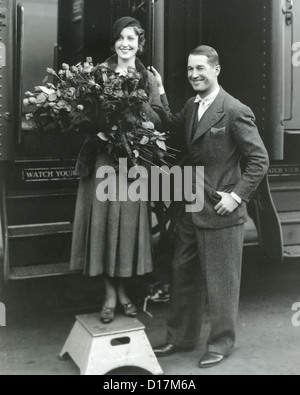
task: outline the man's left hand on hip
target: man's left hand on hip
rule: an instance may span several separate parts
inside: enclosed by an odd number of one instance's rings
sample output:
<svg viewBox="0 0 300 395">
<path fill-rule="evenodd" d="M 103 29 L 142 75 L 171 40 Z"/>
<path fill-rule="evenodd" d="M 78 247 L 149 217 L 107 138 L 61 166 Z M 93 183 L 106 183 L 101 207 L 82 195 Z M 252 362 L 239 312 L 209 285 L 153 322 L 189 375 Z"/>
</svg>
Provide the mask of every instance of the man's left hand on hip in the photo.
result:
<svg viewBox="0 0 300 395">
<path fill-rule="evenodd" d="M 215 208 L 216 212 L 217 210 L 218 215 L 225 216 L 232 214 L 237 208 L 238 208 L 239 204 L 229 193 L 221 192 L 216 192 L 221 196 L 221 200 Z"/>
</svg>

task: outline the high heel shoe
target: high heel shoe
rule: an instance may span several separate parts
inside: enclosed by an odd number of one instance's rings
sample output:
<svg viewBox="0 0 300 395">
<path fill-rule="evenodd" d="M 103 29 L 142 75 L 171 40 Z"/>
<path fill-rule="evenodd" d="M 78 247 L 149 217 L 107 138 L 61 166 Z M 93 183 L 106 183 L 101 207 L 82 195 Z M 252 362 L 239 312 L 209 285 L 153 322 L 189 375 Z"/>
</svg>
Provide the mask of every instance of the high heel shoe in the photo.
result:
<svg viewBox="0 0 300 395">
<path fill-rule="evenodd" d="M 123 305 L 124 312 L 125 316 L 129 317 L 130 318 L 134 318 L 138 315 L 138 311 L 135 305 L 130 302 L 130 303 Z"/>
<path fill-rule="evenodd" d="M 114 321 L 115 315 L 115 308 L 113 308 L 103 307 L 100 317 L 100 321 L 104 324 L 109 324 Z"/>
</svg>

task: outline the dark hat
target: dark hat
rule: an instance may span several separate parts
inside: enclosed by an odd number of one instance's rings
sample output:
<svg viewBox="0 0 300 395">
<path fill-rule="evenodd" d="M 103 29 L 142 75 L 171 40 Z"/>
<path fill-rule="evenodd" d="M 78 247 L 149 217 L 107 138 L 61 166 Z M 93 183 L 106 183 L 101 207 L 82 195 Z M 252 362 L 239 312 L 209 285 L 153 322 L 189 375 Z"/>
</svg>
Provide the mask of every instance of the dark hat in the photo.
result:
<svg viewBox="0 0 300 395">
<path fill-rule="evenodd" d="M 132 27 L 136 26 L 140 28 L 141 28 L 141 25 L 139 21 L 131 17 L 127 16 L 119 19 L 115 22 L 113 29 L 113 36 L 112 43 L 115 43 L 122 31 L 124 29 L 128 27 Z"/>
</svg>

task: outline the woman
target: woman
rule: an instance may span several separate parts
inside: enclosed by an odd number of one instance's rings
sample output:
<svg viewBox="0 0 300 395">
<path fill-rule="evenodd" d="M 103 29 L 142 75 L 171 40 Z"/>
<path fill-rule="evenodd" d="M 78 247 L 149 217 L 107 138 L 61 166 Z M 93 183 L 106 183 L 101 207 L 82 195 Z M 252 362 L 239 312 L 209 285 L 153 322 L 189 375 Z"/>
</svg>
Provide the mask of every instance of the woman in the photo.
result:
<svg viewBox="0 0 300 395">
<path fill-rule="evenodd" d="M 107 152 L 102 148 L 100 138 L 99 141 L 87 141 L 79 157 L 77 165 L 77 170 L 81 177 L 79 188 L 75 215 L 71 262 L 71 270 L 83 269 L 84 274 L 91 276 L 105 275 L 106 296 L 100 319 L 105 324 L 111 323 L 114 319 L 117 302 L 121 303 L 125 316 L 133 317 L 137 316 L 137 309 L 131 301 L 126 290 L 126 280 L 136 275 L 140 276 L 153 272 L 153 256 L 151 226 L 151 210 L 148 202 L 99 202 L 96 196 L 96 188 L 100 181 L 96 179 L 96 171 L 101 166 L 114 165 L 113 160 Z M 155 79 L 152 73 L 148 72 L 136 56 L 144 51 L 145 41 L 144 31 L 138 21 L 130 17 L 118 19 L 114 26 L 112 43 L 115 54 L 105 62 L 117 73 L 123 74 L 127 72 L 128 67 L 134 67 L 142 76 L 140 86 L 148 94 L 149 100 L 145 105 L 145 111 L 158 130 L 162 128 L 162 120 L 164 113 Z"/>
</svg>

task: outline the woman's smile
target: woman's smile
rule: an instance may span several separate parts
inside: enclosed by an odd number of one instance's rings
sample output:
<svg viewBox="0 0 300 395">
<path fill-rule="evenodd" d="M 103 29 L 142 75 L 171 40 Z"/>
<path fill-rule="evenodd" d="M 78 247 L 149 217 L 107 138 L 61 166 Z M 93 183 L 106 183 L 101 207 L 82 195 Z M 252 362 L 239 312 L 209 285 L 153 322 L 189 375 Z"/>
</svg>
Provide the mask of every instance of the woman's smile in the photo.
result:
<svg viewBox="0 0 300 395">
<path fill-rule="evenodd" d="M 132 27 L 128 27 L 128 28 L 123 29 L 118 39 L 115 44 L 115 48 L 116 52 L 119 57 L 119 59 L 127 61 L 131 59 L 135 58 L 139 48 L 139 38 Z"/>
</svg>

